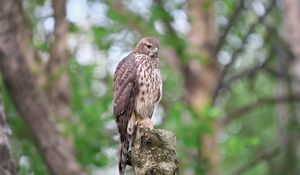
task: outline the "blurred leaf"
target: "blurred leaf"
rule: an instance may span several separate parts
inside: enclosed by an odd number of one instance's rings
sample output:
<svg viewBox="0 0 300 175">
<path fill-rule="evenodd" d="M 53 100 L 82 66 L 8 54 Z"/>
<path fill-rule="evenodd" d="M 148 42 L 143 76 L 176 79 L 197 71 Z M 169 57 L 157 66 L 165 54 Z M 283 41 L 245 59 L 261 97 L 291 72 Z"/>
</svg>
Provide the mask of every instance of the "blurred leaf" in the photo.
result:
<svg viewBox="0 0 300 175">
<path fill-rule="evenodd" d="M 221 117 L 221 113 L 223 112 L 219 111 L 221 110 L 217 108 L 210 105 L 208 105 L 203 109 L 202 113 L 204 114 L 202 114 L 205 118 L 210 119 L 216 119 L 220 117 Z"/>
<path fill-rule="evenodd" d="M 68 31 L 72 33 L 76 33 L 79 32 L 80 29 L 79 29 L 75 23 L 69 22 L 68 29 Z"/>
</svg>

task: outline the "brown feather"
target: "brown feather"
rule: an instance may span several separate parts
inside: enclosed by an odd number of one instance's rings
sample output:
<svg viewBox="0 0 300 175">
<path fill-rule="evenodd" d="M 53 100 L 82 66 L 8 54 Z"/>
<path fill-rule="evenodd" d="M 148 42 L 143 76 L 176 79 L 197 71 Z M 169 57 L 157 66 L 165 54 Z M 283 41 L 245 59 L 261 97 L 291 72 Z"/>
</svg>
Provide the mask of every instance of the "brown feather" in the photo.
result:
<svg viewBox="0 0 300 175">
<path fill-rule="evenodd" d="M 134 140 L 134 135 L 136 124 L 146 118 L 148 118 L 151 124 L 151 119 L 155 105 L 160 101 L 162 82 L 159 67 L 158 55 L 159 43 L 155 38 L 147 37 L 141 39 L 131 53 L 120 62 L 116 69 L 113 82 L 113 111 L 120 136 L 120 142 L 121 140 L 119 156 L 119 171 L 120 175 L 125 175 L 127 156 L 130 144 L 133 144 Z"/>
<path fill-rule="evenodd" d="M 121 144 L 120 148 L 119 163 L 119 169 L 121 175 L 125 173 L 127 154 L 129 147 L 130 136 L 127 135 L 127 129 L 128 123 L 134 110 L 135 99 L 136 93 L 136 65 L 134 55 L 130 54 L 120 62 L 116 69 L 114 77 L 113 86 L 114 95 L 113 93 L 113 111 L 117 125 L 120 136 Z"/>
</svg>

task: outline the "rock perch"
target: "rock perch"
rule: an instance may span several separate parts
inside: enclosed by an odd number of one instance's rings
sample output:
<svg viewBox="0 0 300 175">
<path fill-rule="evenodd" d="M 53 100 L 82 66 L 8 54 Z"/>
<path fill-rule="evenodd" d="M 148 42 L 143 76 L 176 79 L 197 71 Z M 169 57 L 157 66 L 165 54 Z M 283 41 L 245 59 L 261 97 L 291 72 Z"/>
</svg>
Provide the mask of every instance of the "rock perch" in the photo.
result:
<svg viewBox="0 0 300 175">
<path fill-rule="evenodd" d="M 179 173 L 178 162 L 176 156 L 176 139 L 175 134 L 169 131 L 158 129 L 138 129 L 135 142 L 131 152 L 131 161 L 133 165 L 134 175 L 178 175 Z"/>
</svg>

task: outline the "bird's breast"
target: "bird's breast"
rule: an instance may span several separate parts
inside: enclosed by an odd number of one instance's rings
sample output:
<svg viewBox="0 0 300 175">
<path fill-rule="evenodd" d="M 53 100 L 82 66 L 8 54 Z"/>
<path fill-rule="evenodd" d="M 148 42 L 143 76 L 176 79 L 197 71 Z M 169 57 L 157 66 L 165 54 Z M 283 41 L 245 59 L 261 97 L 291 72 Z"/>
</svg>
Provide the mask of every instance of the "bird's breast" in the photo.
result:
<svg viewBox="0 0 300 175">
<path fill-rule="evenodd" d="M 143 117 L 151 117 L 155 106 L 159 101 L 161 97 L 162 93 L 162 81 L 160 72 L 159 67 L 151 65 L 152 64 L 146 63 L 141 65 L 139 65 L 137 70 L 138 70 L 137 74 L 138 78 L 138 93 L 136 97 L 136 111 Z"/>
</svg>

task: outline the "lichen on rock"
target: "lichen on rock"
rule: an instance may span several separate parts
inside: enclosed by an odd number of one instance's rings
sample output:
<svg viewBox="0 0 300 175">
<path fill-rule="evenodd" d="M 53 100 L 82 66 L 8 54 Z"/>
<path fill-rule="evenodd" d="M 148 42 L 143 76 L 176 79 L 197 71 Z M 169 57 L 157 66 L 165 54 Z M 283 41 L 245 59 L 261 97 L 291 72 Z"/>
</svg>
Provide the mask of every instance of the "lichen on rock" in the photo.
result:
<svg viewBox="0 0 300 175">
<path fill-rule="evenodd" d="M 178 175 L 179 172 L 178 163 L 176 156 L 176 139 L 175 134 L 169 131 L 157 129 L 144 129 L 140 128 L 137 132 L 136 139 L 133 147 L 131 153 L 131 159 L 133 166 L 134 174 L 137 175 Z"/>
</svg>

